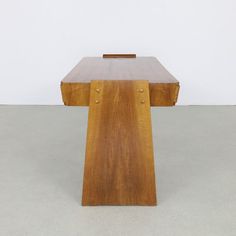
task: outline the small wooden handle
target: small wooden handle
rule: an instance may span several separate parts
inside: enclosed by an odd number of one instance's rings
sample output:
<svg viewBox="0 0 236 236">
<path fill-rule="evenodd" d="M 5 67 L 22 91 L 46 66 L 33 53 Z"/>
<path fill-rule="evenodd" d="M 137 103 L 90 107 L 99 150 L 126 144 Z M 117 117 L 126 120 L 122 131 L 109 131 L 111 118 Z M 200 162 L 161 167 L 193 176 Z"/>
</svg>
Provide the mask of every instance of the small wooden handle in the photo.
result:
<svg viewBox="0 0 236 236">
<path fill-rule="evenodd" d="M 136 58 L 136 54 L 103 54 L 103 58 Z"/>
</svg>

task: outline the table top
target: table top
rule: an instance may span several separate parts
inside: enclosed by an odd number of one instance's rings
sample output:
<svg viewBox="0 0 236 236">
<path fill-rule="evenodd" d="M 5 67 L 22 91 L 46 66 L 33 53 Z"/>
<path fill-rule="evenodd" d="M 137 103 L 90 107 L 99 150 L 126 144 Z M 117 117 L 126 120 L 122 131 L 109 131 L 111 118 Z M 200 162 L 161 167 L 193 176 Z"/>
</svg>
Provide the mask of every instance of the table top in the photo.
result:
<svg viewBox="0 0 236 236">
<path fill-rule="evenodd" d="M 66 83 L 89 83 L 93 80 L 147 80 L 151 83 L 179 83 L 161 64 L 155 57 L 148 57 L 126 58 L 112 58 L 90 57 L 84 57 L 61 82 Z"/>
</svg>

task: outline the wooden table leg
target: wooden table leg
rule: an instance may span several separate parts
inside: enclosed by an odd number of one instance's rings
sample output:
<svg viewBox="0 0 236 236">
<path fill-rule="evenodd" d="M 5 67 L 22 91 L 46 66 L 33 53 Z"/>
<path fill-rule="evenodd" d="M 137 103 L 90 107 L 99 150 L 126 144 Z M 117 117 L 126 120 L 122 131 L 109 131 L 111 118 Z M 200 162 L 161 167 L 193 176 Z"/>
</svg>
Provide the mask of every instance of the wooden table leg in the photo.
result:
<svg viewBox="0 0 236 236">
<path fill-rule="evenodd" d="M 105 81 L 97 80 L 91 82 L 90 93 L 90 99 L 88 123 L 87 140 L 84 174 L 82 205 L 156 205 L 156 195 L 154 165 L 152 136 L 150 108 L 149 87 L 148 81 Z"/>
</svg>

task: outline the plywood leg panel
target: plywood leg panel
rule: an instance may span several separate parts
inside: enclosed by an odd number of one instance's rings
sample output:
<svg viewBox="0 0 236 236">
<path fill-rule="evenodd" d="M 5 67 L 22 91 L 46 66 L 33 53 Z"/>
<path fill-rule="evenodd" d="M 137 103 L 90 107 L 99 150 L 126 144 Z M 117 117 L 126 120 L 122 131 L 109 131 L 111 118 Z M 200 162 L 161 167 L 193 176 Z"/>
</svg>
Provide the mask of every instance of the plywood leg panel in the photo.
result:
<svg viewBox="0 0 236 236">
<path fill-rule="evenodd" d="M 86 154 L 84 171 L 83 190 L 82 205 L 156 205 L 156 193 L 152 137 L 150 107 L 149 85 L 147 81 L 106 81 L 98 80 L 91 82 L 90 93 L 90 99 L 87 136 Z"/>
</svg>

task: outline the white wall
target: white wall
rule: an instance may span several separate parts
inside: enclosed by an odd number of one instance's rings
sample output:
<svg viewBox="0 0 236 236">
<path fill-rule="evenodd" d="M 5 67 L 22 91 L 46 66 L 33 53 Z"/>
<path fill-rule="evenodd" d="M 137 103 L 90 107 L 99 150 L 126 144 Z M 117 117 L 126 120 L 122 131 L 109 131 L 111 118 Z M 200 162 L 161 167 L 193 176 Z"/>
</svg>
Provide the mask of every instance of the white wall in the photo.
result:
<svg viewBox="0 0 236 236">
<path fill-rule="evenodd" d="M 133 52 L 140 56 L 155 55 L 173 75 L 180 81 L 181 85 L 179 104 L 236 104 L 236 0 L 111 0 L 0 0 L 0 104 L 62 104 L 59 87 L 60 81 L 83 56 L 100 56 L 104 53 L 112 53 Z"/>
</svg>

